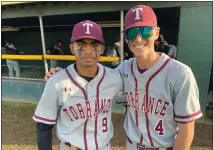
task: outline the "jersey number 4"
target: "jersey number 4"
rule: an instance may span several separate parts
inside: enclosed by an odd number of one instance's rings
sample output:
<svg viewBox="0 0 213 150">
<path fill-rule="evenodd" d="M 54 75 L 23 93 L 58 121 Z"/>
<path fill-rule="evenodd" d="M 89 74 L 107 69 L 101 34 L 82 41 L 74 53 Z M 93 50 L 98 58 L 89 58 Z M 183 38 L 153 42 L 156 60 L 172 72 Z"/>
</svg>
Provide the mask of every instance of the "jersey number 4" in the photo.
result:
<svg viewBox="0 0 213 150">
<path fill-rule="evenodd" d="M 158 135 L 163 136 L 164 134 L 163 120 L 159 120 L 156 126 L 155 127 L 155 132 L 158 132 Z"/>
</svg>

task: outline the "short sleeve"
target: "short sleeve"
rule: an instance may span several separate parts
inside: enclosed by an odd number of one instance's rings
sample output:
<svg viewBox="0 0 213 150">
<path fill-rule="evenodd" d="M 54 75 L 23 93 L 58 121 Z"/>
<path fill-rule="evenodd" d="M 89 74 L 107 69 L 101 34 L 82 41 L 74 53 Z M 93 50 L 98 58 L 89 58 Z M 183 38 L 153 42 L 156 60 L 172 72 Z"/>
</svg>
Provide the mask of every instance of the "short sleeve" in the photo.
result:
<svg viewBox="0 0 213 150">
<path fill-rule="evenodd" d="M 174 106 L 175 120 L 178 122 L 187 122 L 192 121 L 198 119 L 202 116 L 202 113 L 200 108 L 199 97 L 199 90 L 194 76 L 190 68 L 188 69 L 187 69 L 183 72 L 181 74 L 175 83 L 174 90 Z"/>
<path fill-rule="evenodd" d="M 56 122 L 57 114 L 59 106 L 58 98 L 56 88 L 55 90 L 55 86 L 50 78 L 47 82 L 44 89 L 42 96 L 38 104 L 34 114 L 33 119 L 38 122 L 41 122 L 47 124 L 55 124 Z"/>
<path fill-rule="evenodd" d="M 116 91 L 115 90 L 116 93 L 114 98 L 114 102 L 117 103 L 118 101 L 120 101 L 118 102 L 123 101 L 123 94 L 122 94 L 124 90 L 124 84 L 123 79 L 118 71 L 117 73 L 116 71 L 117 77 L 116 81 L 117 79 L 118 83 L 117 81 L 117 87 L 118 87 Z"/>
<path fill-rule="evenodd" d="M 118 70 L 120 84 L 118 85 L 120 85 L 118 90 L 115 96 L 115 100 L 113 104 L 113 112 L 121 113 L 125 113 L 125 107 L 122 107 L 126 105 L 126 101 L 124 93 L 124 80 L 120 72 L 121 71 L 123 70 L 120 70 L 119 72 L 119 66 L 123 66 L 120 64 L 116 69 L 117 72 Z"/>
<path fill-rule="evenodd" d="M 124 73 L 124 65 L 126 60 L 122 62 L 114 69 L 119 72 L 122 77 L 123 77 Z"/>
<path fill-rule="evenodd" d="M 119 73 L 120 77 L 120 87 L 115 97 L 117 98 L 115 98 L 116 100 L 116 104 L 121 104 L 125 105 L 126 103 L 126 101 L 124 91 L 124 81 L 120 74 Z"/>
</svg>

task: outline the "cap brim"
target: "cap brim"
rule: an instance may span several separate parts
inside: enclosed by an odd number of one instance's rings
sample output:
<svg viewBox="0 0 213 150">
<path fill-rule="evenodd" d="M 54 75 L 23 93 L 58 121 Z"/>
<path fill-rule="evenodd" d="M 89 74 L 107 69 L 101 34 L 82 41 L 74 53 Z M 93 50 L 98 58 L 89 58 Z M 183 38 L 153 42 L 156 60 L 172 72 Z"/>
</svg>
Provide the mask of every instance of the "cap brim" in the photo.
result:
<svg viewBox="0 0 213 150">
<path fill-rule="evenodd" d="M 96 40 L 104 44 L 104 41 L 98 39 L 92 36 L 81 36 L 81 37 L 73 39 L 72 41 L 71 39 L 71 43 L 81 39 L 91 39 Z"/>
<path fill-rule="evenodd" d="M 126 27 L 122 32 L 124 32 L 129 29 L 131 28 L 138 27 L 149 26 L 153 27 L 158 26 L 149 22 L 137 22 L 135 23 L 134 23 Z"/>
</svg>

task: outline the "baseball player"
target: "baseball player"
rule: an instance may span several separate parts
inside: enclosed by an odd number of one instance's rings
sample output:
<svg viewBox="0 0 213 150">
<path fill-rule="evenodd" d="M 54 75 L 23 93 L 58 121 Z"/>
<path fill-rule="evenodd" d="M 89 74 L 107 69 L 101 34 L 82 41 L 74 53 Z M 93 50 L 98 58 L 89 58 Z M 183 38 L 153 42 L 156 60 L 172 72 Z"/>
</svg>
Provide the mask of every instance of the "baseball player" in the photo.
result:
<svg viewBox="0 0 213 150">
<path fill-rule="evenodd" d="M 125 94 L 128 108 L 124 125 L 125 130 L 128 137 L 126 149 L 128 150 L 133 149 L 152 149 L 167 150 L 171 149 L 176 150 L 189 150 L 194 134 L 194 121 L 202 116 L 202 113 L 200 109 L 199 98 L 199 92 L 195 78 L 190 68 L 182 63 L 170 58 L 170 57 L 163 53 L 156 53 L 154 50 L 154 42 L 159 36 L 160 29 L 157 25 L 157 19 L 155 13 L 149 6 L 141 5 L 137 5 L 128 11 L 125 17 L 125 27 L 124 32 L 126 41 L 128 44 L 135 57 L 124 62 L 117 68 L 123 77 L 124 79 Z"/>
<path fill-rule="evenodd" d="M 113 135 L 113 128 L 111 119 L 112 107 L 115 103 L 115 99 L 119 91 L 123 90 L 123 82 L 120 73 L 110 68 L 105 67 L 98 63 L 100 55 L 103 54 L 104 50 L 102 31 L 100 26 L 92 21 L 86 20 L 75 25 L 72 32 L 71 46 L 71 52 L 76 56 L 76 63 L 71 65 L 55 74 L 46 84 L 44 91 L 35 111 L 33 118 L 37 123 L 37 133 L 39 150 L 52 150 L 52 138 L 51 131 L 55 123 L 56 125 L 57 136 L 60 141 L 60 150 L 72 150 L 76 149 L 93 150 L 110 150 L 110 140 Z"/>
<path fill-rule="evenodd" d="M 123 32 L 125 35 L 125 39 L 131 51 L 136 56 L 121 63 L 116 69 L 119 71 L 123 78 L 124 84 L 124 90 L 128 108 L 124 124 L 124 127 L 128 138 L 127 139 L 126 150 L 189 150 L 194 136 L 194 126 L 195 120 L 200 118 L 202 115 L 199 102 L 199 90 L 195 78 L 191 69 L 186 65 L 171 58 L 167 55 L 163 53 L 156 53 L 154 49 L 154 42 L 159 36 L 160 29 L 157 25 L 157 19 L 155 13 L 149 6 L 141 5 L 137 5 L 128 11 L 125 17 L 125 28 Z M 50 73 L 46 75 L 46 79 L 52 75 Z"/>
</svg>

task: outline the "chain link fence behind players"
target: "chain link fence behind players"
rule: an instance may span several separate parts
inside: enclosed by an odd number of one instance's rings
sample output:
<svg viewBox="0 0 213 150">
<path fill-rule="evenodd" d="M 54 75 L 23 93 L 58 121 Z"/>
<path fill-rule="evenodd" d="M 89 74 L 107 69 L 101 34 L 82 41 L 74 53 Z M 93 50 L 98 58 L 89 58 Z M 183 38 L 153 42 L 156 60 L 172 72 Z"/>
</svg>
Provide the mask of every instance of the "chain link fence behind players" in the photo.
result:
<svg viewBox="0 0 213 150">
<path fill-rule="evenodd" d="M 35 79 L 43 79 L 45 75 L 44 61 L 42 60 L 17 60 L 19 64 L 20 70 L 20 78 Z M 7 60 L 2 60 L 2 77 L 9 77 L 9 72 L 8 67 L 6 61 Z M 57 66 L 63 68 L 65 68 L 71 64 L 75 62 L 76 61 L 67 61 L 57 60 Z M 113 66 L 111 62 L 100 62 L 100 64 L 101 64 L 108 67 L 113 68 L 116 66 Z M 50 60 L 47 60 L 48 66 L 48 70 L 50 70 L 51 66 Z M 14 69 L 13 71 L 14 77 L 16 77 L 16 73 Z"/>
</svg>

